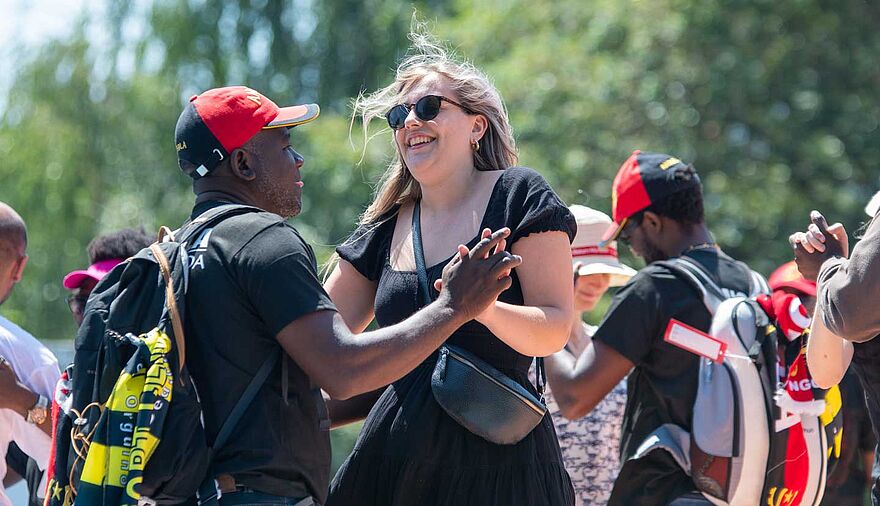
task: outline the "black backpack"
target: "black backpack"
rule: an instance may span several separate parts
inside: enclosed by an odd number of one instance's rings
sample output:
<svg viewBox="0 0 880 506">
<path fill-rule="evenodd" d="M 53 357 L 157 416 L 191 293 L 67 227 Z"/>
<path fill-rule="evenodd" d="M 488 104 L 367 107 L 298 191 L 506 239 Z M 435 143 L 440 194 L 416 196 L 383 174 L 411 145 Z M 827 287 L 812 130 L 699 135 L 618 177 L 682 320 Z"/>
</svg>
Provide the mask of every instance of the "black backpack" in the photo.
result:
<svg viewBox="0 0 880 506">
<path fill-rule="evenodd" d="M 199 489 L 199 504 L 211 504 L 216 489 L 210 467 L 213 454 L 226 440 L 279 358 L 281 351 L 268 357 L 223 425 L 213 445 L 206 440 L 196 386 L 186 367 L 183 325 L 185 318 L 185 295 L 189 279 L 189 262 L 185 243 L 226 218 L 262 210 L 248 206 L 230 204 L 211 209 L 183 227 L 176 234 L 168 233 L 162 242 L 155 243 L 113 269 L 95 287 L 86 305 L 83 323 L 76 335 L 74 365 L 68 369 L 67 399 L 59 399 L 60 407 L 53 443 L 54 460 L 49 464 L 48 506 L 69 506 L 82 493 L 81 503 L 111 505 L 145 503 L 152 504 L 191 504 Z M 133 465 L 128 461 L 115 467 L 123 470 L 116 486 L 109 480 L 82 480 L 83 468 L 93 441 L 105 452 L 111 443 L 116 448 L 131 448 L 132 441 L 116 430 L 118 414 L 105 406 L 122 375 L 131 373 L 139 359 L 143 364 L 146 339 L 156 332 L 164 332 L 171 344 L 169 352 L 160 357 L 173 377 L 170 400 L 165 407 L 158 443 L 136 479 L 124 471 Z M 145 410 L 141 396 L 138 416 Z"/>
</svg>

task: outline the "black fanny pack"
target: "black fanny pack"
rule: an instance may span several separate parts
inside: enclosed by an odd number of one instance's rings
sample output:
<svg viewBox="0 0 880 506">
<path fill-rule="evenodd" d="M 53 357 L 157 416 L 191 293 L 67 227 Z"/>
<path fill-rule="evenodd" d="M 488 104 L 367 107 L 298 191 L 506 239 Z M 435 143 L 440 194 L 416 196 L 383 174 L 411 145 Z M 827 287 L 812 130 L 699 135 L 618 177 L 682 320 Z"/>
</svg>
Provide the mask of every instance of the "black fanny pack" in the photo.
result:
<svg viewBox="0 0 880 506">
<path fill-rule="evenodd" d="M 536 358 L 537 397 L 522 386 L 475 355 L 458 347 L 447 345 L 441 346 L 431 380 L 431 387 L 435 399 L 448 415 L 469 431 L 495 444 L 515 444 L 522 440 L 541 422 L 547 410 L 543 400 L 543 386 L 546 381 L 542 358 Z M 421 292 L 425 304 L 431 303 L 431 299 L 421 238 L 420 221 L 420 202 L 416 202 L 413 213 L 412 225 L 414 254 Z"/>
</svg>

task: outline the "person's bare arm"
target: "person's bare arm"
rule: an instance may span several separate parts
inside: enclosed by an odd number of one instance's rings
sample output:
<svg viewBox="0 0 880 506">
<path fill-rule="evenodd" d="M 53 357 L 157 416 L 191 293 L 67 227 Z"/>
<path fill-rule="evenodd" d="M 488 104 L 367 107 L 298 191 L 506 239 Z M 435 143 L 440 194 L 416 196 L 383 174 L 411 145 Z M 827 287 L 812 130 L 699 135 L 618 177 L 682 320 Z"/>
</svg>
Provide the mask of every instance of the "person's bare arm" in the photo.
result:
<svg viewBox="0 0 880 506">
<path fill-rule="evenodd" d="M 332 300 L 338 311 L 353 333 L 357 334 L 363 332 L 372 320 L 374 315 L 373 310 L 377 286 L 376 282 L 370 280 L 357 271 L 353 265 L 347 261 L 340 259 L 338 263 L 324 284 L 324 288 Z"/>
<path fill-rule="evenodd" d="M 562 232 L 555 231 L 533 234 L 522 238 L 512 245 L 512 252 L 524 259 L 517 272 L 523 294 L 523 305 L 515 305 L 497 301 L 476 318 L 501 340 L 522 354 L 529 356 L 546 356 L 563 348 L 568 338 L 572 320 L 573 302 L 573 292 L 571 288 L 571 251 L 568 236 Z"/>
<path fill-rule="evenodd" d="M 586 415 L 631 371 L 635 364 L 609 346 L 599 341 L 594 340 L 575 362 L 573 355 L 565 349 L 545 358 L 545 362 L 549 383 L 561 412 L 567 419 L 576 419 Z"/>
<path fill-rule="evenodd" d="M 521 259 L 505 252 L 489 255 L 496 245 L 510 233 L 509 229 L 503 229 L 482 240 L 471 252 L 463 245 L 443 271 L 443 290 L 437 300 L 398 324 L 358 335 L 353 335 L 344 319 L 335 311 L 318 311 L 298 318 L 282 329 L 276 337 L 285 350 L 317 385 L 327 392 L 332 398 L 343 399 L 376 389 L 400 378 L 420 363 L 462 324 L 472 319 L 494 301 L 501 292 L 509 287 L 512 281 L 507 273 L 521 263 Z"/>
<path fill-rule="evenodd" d="M 379 398 L 385 390 L 384 388 L 379 388 L 372 391 L 360 394 L 354 396 L 343 400 L 330 398 L 325 392 L 325 403 L 327 407 L 332 429 L 337 428 L 363 420 L 368 414 Z"/>
<path fill-rule="evenodd" d="M 10 409 L 20 415 L 23 419 L 27 419 L 28 410 L 37 403 L 39 396 L 17 381 L 15 373 L 9 363 L 4 359 L 0 364 L 0 408 Z M 46 434 L 51 436 L 51 416 L 47 415 L 43 423 L 35 424 Z"/>
<path fill-rule="evenodd" d="M 827 389 L 840 382 L 851 362 L 854 350 L 852 343 L 834 334 L 823 324 L 822 307 L 817 305 L 813 319 L 809 338 L 807 344 L 807 365 L 813 380 L 820 388 Z"/>
</svg>

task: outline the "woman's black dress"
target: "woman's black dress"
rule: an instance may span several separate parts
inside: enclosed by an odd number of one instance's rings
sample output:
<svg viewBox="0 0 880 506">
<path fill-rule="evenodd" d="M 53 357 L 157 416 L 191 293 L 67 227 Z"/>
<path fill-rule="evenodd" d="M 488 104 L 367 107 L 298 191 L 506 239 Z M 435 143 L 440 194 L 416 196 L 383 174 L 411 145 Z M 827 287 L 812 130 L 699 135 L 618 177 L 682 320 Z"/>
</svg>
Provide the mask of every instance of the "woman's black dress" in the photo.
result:
<svg viewBox="0 0 880 506">
<path fill-rule="evenodd" d="M 363 506 L 468 505 L 490 506 L 533 505 L 563 506 L 574 504 L 574 492 L 568 475 L 564 468 L 554 428 L 549 415 L 522 441 L 514 445 L 495 445 L 473 434 L 449 417 L 435 401 L 430 386 L 430 377 L 436 358 L 436 352 L 414 370 L 388 387 L 370 412 L 352 453 L 340 469 L 332 484 L 328 506 L 353 505 Z M 525 168 L 510 168 L 500 177 L 493 190 L 480 230 L 487 227 L 493 230 L 506 226 L 512 230 L 507 247 L 529 234 L 548 231 L 564 231 L 573 239 L 576 229 L 572 215 L 542 177 L 535 171 Z M 359 228 L 346 243 L 337 249 L 338 253 L 368 279 L 378 281 L 374 316 L 381 327 L 403 321 L 422 306 L 416 273 L 394 271 L 389 264 L 389 252 L 396 219 L 396 208 L 388 220 L 377 226 Z M 498 339 L 483 325 L 471 320 L 451 336 L 449 342 L 471 351 L 533 392 L 526 374 L 533 359 L 520 354 Z M 512 287 L 502 294 L 499 300 L 515 304 L 523 304 L 521 287 L 514 271 Z M 429 280 L 438 279 L 447 260 L 427 268 Z"/>
</svg>

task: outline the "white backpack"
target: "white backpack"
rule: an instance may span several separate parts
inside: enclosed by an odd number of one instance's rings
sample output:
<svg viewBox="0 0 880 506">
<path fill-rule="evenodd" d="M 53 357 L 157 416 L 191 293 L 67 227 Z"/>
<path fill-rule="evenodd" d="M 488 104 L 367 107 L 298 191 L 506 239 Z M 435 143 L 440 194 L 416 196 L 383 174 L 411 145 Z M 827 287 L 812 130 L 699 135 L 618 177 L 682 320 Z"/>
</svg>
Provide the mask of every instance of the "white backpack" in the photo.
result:
<svg viewBox="0 0 880 506">
<path fill-rule="evenodd" d="M 689 475 L 706 499 L 715 505 L 748 506 L 767 504 L 786 506 L 817 505 L 821 500 L 827 473 L 828 437 L 823 422 L 816 413 L 799 415 L 800 423 L 777 423 L 792 416 L 780 408 L 775 400 L 787 373 L 778 369 L 778 331 L 755 298 L 770 291 L 763 277 L 751 270 L 750 294 L 739 293 L 719 286 L 697 262 L 684 256 L 660 263 L 694 287 L 700 294 L 713 319 L 708 335 L 689 328 L 706 339 L 695 338 L 690 348 L 702 347 L 697 395 L 694 405 L 691 434 L 676 425 L 664 424 L 645 440 L 634 458 L 638 458 L 656 449 L 666 449 Z M 807 474 L 802 470 L 794 472 L 793 461 L 808 458 Z M 793 449 L 801 453 L 792 459 L 791 453 Z M 705 358 L 717 353 L 716 360 Z"/>
</svg>

